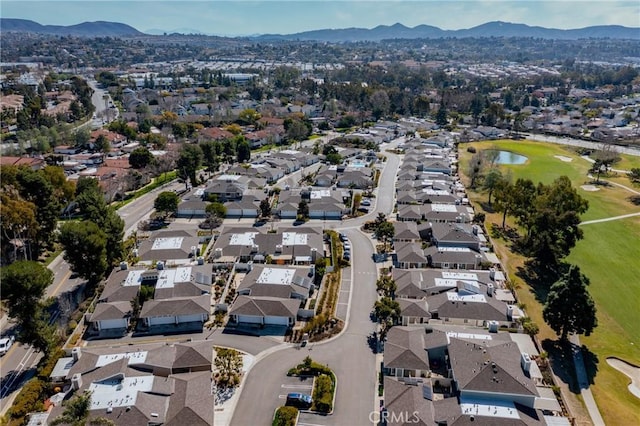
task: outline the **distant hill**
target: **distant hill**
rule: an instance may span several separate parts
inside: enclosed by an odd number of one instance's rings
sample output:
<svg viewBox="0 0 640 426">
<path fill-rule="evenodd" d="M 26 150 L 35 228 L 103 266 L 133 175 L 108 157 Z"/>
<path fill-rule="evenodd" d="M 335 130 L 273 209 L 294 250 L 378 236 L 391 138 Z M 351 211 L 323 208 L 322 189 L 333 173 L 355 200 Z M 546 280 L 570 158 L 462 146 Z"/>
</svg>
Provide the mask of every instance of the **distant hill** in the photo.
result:
<svg viewBox="0 0 640 426">
<path fill-rule="evenodd" d="M 323 29 L 290 34 L 270 34 L 247 36 L 252 40 L 289 40 L 342 42 L 365 41 L 379 41 L 387 39 L 422 39 L 454 37 L 452 38 L 519 37 L 553 39 L 571 39 L 600 38 L 640 40 L 640 28 L 636 28 L 613 25 L 585 27 L 586 28 L 564 30 L 497 21 L 493 21 L 469 29 L 451 30 L 443 30 L 435 26 L 421 25 L 411 28 L 398 23 L 390 26 L 381 25 L 371 29 L 361 28 Z M 120 23 L 102 21 L 88 22 L 69 26 L 43 25 L 30 20 L 7 18 L 0 18 L 0 32 L 27 32 L 45 34 L 83 36 L 87 37 L 98 36 L 136 36 L 145 34 L 128 25 Z M 178 33 L 183 34 L 206 34 L 194 29 L 182 28 L 170 31 L 151 29 L 146 34 L 157 35 Z"/>
<path fill-rule="evenodd" d="M 128 25 L 120 23 L 102 21 L 90 22 L 85 22 L 78 24 L 69 26 L 47 25 L 42 25 L 36 22 L 30 20 L 7 18 L 0 18 L 0 30 L 3 32 L 25 32 L 41 34 L 64 35 L 69 35 L 85 37 L 104 36 L 110 36 L 114 37 L 144 35 L 140 31 Z"/>
<path fill-rule="evenodd" d="M 261 35 L 253 38 L 264 40 L 300 40 L 338 42 L 363 41 L 378 41 L 389 39 L 443 38 L 447 37 L 460 38 L 471 37 L 475 38 L 494 37 L 519 37 L 553 39 L 573 39 L 596 38 L 627 39 L 640 40 L 640 28 L 635 28 L 613 25 L 585 27 L 586 28 L 563 30 L 496 21 L 483 24 L 469 29 L 453 30 L 444 30 L 433 26 L 421 25 L 411 28 L 405 26 L 401 24 L 395 24 L 391 26 L 381 25 L 371 29 L 359 28 L 335 29 L 326 29 L 302 32 L 288 35 L 274 34 Z"/>
</svg>

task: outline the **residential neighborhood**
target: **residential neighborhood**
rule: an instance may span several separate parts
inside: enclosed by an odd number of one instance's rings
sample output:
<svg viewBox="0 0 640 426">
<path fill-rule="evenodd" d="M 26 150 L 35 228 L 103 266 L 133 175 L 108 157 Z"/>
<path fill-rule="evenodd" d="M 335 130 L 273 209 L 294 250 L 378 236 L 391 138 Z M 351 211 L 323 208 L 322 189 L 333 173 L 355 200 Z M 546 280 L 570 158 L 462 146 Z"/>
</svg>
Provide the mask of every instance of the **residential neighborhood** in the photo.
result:
<svg viewBox="0 0 640 426">
<path fill-rule="evenodd" d="M 395 32 L 378 40 L 313 40 L 283 36 L 222 37 L 199 34 L 145 34 L 124 24 L 108 23 L 126 33 L 102 36 L 38 32 L 27 21 L 24 29 L 2 31 L 0 198 L 2 208 L 0 337 L 2 341 L 0 416 L 2 424 L 227 425 L 329 426 L 334 425 L 576 425 L 633 424 L 638 356 L 633 333 L 638 219 L 640 172 L 640 80 L 636 40 L 616 37 L 537 39 L 511 35 L 414 39 Z M 98 30 L 101 22 L 84 23 Z"/>
</svg>

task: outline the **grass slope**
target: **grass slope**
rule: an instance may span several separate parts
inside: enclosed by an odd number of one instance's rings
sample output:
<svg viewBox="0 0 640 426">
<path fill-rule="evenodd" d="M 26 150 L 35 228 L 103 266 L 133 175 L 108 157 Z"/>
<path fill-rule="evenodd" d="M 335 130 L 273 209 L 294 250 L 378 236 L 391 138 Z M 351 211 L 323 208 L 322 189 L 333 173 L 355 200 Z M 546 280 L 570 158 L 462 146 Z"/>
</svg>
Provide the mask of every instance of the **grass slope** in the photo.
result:
<svg viewBox="0 0 640 426">
<path fill-rule="evenodd" d="M 617 221 L 583 225 L 584 237 L 574 249 L 568 259 L 572 263 L 578 264 L 591 281 L 590 291 L 597 305 L 599 326 L 590 337 L 584 337 L 582 341 L 593 354 L 588 360 L 588 367 L 595 376 L 592 389 L 606 424 L 640 424 L 640 401 L 627 391 L 628 378 L 611 368 L 606 362 L 607 357 L 616 356 L 640 366 L 640 216 Z M 568 148 L 550 144 L 524 141 L 496 141 L 470 144 L 480 150 L 494 147 L 526 156 L 530 159 L 523 165 L 501 165 L 502 170 L 509 170 L 514 179 L 520 177 L 547 183 L 562 175 L 568 176 L 576 188 L 591 180 L 586 176 L 590 165 Z M 590 192 L 579 189 L 579 193 L 589 201 L 589 210 L 583 217 L 583 221 L 598 219 L 630 213 L 639 212 L 640 208 L 627 201 L 631 193 L 617 187 L 603 187 L 600 191 Z M 497 239 L 496 250 L 505 261 L 505 267 L 518 290 L 519 300 L 527 305 L 527 311 L 541 327 L 540 339 L 555 339 L 553 332 L 542 323 L 540 296 L 515 275 L 517 268 L 522 265 L 523 259 L 508 252 L 507 241 Z M 468 144 L 463 144 L 460 150 L 462 173 L 471 155 L 465 151 Z M 477 202 L 486 202 L 487 194 L 471 193 L 471 198 Z M 501 223 L 499 215 L 489 214 L 486 222 Z M 623 156 L 626 165 L 635 164 L 639 160 Z M 554 156 L 572 157 L 572 162 L 564 162 Z"/>
</svg>

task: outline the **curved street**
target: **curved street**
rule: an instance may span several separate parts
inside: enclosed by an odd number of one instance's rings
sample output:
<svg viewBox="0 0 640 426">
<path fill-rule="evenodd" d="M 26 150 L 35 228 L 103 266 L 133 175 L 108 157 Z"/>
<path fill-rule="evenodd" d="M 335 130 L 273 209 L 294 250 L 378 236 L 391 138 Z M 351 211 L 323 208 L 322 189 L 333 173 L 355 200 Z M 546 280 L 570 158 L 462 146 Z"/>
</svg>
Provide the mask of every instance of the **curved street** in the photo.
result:
<svg viewBox="0 0 640 426">
<path fill-rule="evenodd" d="M 304 348 L 289 344 L 282 345 L 282 349 L 258 359 L 249 372 L 242 386 L 231 424 L 236 425 L 270 425 L 275 408 L 283 404 L 278 395 L 288 392 L 282 386 L 288 370 L 301 362 L 307 355 L 333 369 L 337 378 L 337 391 L 333 415 L 324 417 L 302 413 L 298 424 L 349 425 L 371 424 L 371 414 L 376 408 L 377 373 L 376 366 L 376 355 L 370 347 L 367 338 L 378 328 L 368 315 L 377 299 L 375 287 L 378 269 L 372 260 L 374 245 L 370 238 L 358 230 L 366 221 L 374 219 L 378 213 L 391 214 L 394 206 L 395 180 L 400 161 L 400 156 L 384 152 L 387 159 L 379 181 L 375 208 L 367 215 L 337 223 L 328 224 L 327 228 L 343 230 L 349 239 L 353 248 L 352 267 L 343 269 L 343 274 L 340 303 L 346 303 L 342 300 L 347 292 L 349 306 L 344 329 L 338 336 L 325 342 L 310 344 Z"/>
</svg>

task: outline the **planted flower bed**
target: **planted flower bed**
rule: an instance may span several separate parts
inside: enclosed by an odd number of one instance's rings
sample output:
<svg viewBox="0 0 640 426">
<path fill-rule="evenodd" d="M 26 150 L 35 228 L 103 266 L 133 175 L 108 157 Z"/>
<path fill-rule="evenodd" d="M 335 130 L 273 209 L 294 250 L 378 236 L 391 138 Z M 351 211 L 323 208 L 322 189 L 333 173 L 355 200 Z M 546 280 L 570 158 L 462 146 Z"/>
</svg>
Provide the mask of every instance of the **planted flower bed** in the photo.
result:
<svg viewBox="0 0 640 426">
<path fill-rule="evenodd" d="M 310 410 L 325 414 L 330 414 L 333 410 L 334 397 L 336 388 L 336 377 L 332 370 L 328 367 L 314 361 L 308 356 L 307 356 L 302 363 L 290 369 L 288 373 L 289 376 L 315 376 L 312 396 L 313 400 L 313 404 Z"/>
</svg>

